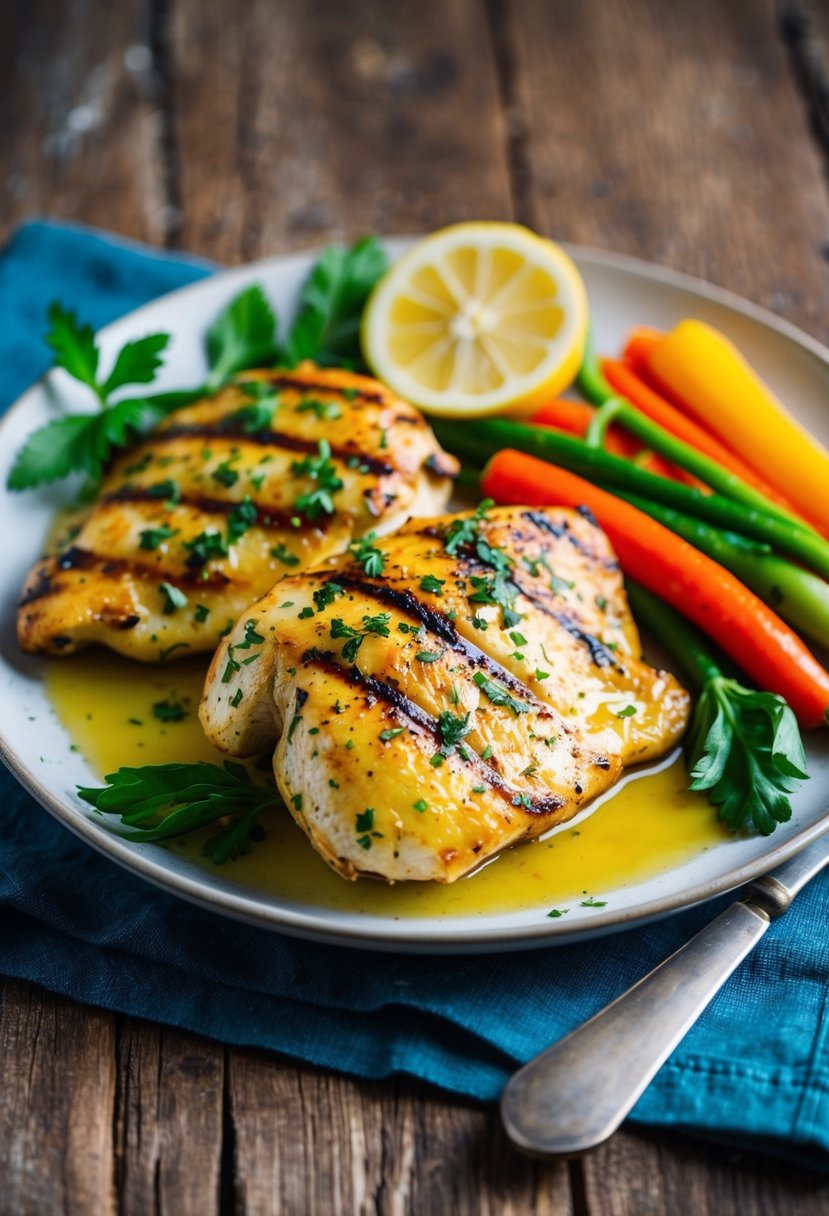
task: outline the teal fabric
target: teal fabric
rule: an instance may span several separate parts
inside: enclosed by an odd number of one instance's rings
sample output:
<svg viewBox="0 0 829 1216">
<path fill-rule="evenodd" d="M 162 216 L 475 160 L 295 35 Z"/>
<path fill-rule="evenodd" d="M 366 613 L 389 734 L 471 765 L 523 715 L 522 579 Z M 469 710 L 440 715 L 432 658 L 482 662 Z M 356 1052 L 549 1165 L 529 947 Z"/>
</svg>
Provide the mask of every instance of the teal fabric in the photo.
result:
<svg viewBox="0 0 829 1216">
<path fill-rule="evenodd" d="M 492 1102 L 515 1067 L 588 1018 L 707 923 L 724 903 L 708 904 L 667 920 L 584 945 L 481 957 L 405 957 L 314 945 L 241 925 L 186 904 L 127 874 L 82 844 L 32 801 L 8 773 L 0 777 L 0 971 L 89 1003 L 190 1029 L 228 1043 L 254 1045 L 369 1078 L 409 1073 L 451 1091 Z M 829 1166 L 829 874 L 812 883 L 727 984 L 636 1106 L 632 1119 L 773 1153 L 822 1169 Z M 46 305 L 58 295 L 98 327 L 152 298 L 211 272 L 208 264 L 154 252 L 87 230 L 38 222 L 20 229 L 0 258 L 0 402 L 4 408 L 49 364 L 42 338 Z"/>
</svg>

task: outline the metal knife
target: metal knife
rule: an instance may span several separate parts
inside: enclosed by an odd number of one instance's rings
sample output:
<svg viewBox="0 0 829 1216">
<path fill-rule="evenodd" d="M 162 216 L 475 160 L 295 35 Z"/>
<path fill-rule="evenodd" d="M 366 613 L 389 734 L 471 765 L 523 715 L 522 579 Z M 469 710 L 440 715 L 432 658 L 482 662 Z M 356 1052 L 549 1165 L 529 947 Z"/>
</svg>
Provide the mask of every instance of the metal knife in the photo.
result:
<svg viewBox="0 0 829 1216">
<path fill-rule="evenodd" d="M 525 1065 L 508 1083 L 501 1100 L 502 1119 L 509 1138 L 523 1151 L 537 1157 L 581 1154 L 601 1144 L 617 1129 L 654 1076 L 727 979 L 769 928 L 771 921 L 786 911 L 795 895 L 829 863 L 829 823 L 825 834 L 779 867 L 745 887 L 740 898 L 685 945 L 589 1021 Z"/>
</svg>

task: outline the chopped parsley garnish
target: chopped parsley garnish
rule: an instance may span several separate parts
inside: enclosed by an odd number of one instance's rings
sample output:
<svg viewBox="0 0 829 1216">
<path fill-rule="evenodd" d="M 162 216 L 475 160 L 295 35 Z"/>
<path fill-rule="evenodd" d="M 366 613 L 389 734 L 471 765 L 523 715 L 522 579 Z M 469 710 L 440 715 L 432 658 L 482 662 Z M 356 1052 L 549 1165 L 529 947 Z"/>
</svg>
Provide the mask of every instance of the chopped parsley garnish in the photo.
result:
<svg viewBox="0 0 829 1216">
<path fill-rule="evenodd" d="M 535 678 L 539 681 L 543 681 L 549 678 L 551 673 L 543 671 L 543 670 L 536 668 L 535 673 Z"/>
<path fill-rule="evenodd" d="M 234 695 L 230 700 L 230 705 L 234 708 L 238 707 L 241 702 L 243 698 L 243 691 L 240 687 Z"/>
<path fill-rule="evenodd" d="M 364 615 L 362 619 L 363 624 L 361 629 L 357 629 L 347 624 L 340 618 L 333 619 L 330 627 L 330 634 L 333 640 L 346 639 L 345 643 L 342 649 L 342 657 L 348 662 L 354 661 L 365 637 L 372 634 L 389 638 L 389 631 L 388 624 L 391 618 L 389 613 L 380 613 L 375 616 Z"/>
<path fill-rule="evenodd" d="M 464 737 L 468 735 L 471 729 L 471 714 L 468 712 L 461 716 L 457 716 L 450 711 L 444 711 L 439 714 L 438 725 L 443 744 L 441 750 L 447 755 L 451 753 Z"/>
<path fill-rule="evenodd" d="M 314 609 L 309 606 L 304 606 L 297 615 L 299 619 L 308 619 L 314 616 Z"/>
<path fill-rule="evenodd" d="M 442 656 L 443 652 L 422 650 L 417 652 L 415 656 L 417 660 L 427 663 L 432 663 L 438 661 Z"/>
<path fill-rule="evenodd" d="M 167 582 L 162 582 L 159 586 L 159 590 L 162 596 L 164 602 L 163 611 L 165 615 L 171 615 L 176 611 L 186 606 L 188 602 L 187 596 L 178 588 Z"/>
<path fill-rule="evenodd" d="M 635 705 L 629 704 L 616 713 L 617 718 L 627 718 L 635 715 L 637 711 Z"/>
<path fill-rule="evenodd" d="M 414 809 L 420 813 L 425 812 L 428 808 L 429 804 L 425 799 L 421 798 L 414 802 L 413 805 Z"/>
<path fill-rule="evenodd" d="M 520 589 L 500 570 L 491 576 L 470 576 L 470 582 L 475 590 L 468 598 L 470 603 L 497 604 L 501 606 L 503 627 L 508 629 L 517 624 L 523 617 L 512 607 Z"/>
<path fill-rule="evenodd" d="M 238 471 L 232 467 L 232 463 L 238 459 L 238 456 L 235 457 L 231 456 L 221 463 L 211 474 L 212 478 L 218 483 L 227 488 L 231 487 L 238 481 L 239 475 Z"/>
<path fill-rule="evenodd" d="M 181 495 L 181 490 L 179 485 L 175 480 L 168 479 L 146 487 L 145 492 L 148 497 L 166 500 L 174 504 L 180 501 Z"/>
<path fill-rule="evenodd" d="M 374 821 L 375 813 L 374 808 L 367 808 L 362 812 L 357 814 L 356 819 L 356 830 L 361 833 L 371 831 L 374 826 Z"/>
<path fill-rule="evenodd" d="M 580 902 L 580 906 L 583 907 L 598 908 L 607 906 L 607 901 L 602 901 L 596 900 L 592 897 L 589 898 Z"/>
<path fill-rule="evenodd" d="M 383 552 L 373 543 L 376 539 L 376 532 L 371 532 L 364 537 L 350 543 L 348 547 L 349 551 L 355 558 L 369 577 L 378 577 L 383 574 L 385 559 Z"/>
<path fill-rule="evenodd" d="M 447 580 L 438 578 L 430 574 L 426 574 L 420 581 L 420 589 L 437 596 L 442 595 L 442 589 Z"/>
<path fill-rule="evenodd" d="M 567 908 L 563 909 L 554 908 L 547 913 L 547 916 L 550 918 L 556 919 L 565 915 L 570 911 Z"/>
<path fill-rule="evenodd" d="M 269 429 L 279 404 L 278 395 L 273 386 L 266 381 L 253 381 L 241 382 L 239 386 L 250 400 L 225 418 L 219 429 L 230 427 L 240 427 L 243 432 L 249 435 Z"/>
<path fill-rule="evenodd" d="M 187 715 L 187 710 L 185 706 L 182 702 L 173 700 L 171 696 L 166 699 L 155 703 L 152 705 L 152 711 L 155 718 L 164 722 L 173 722 L 183 720 Z"/>
<path fill-rule="evenodd" d="M 344 486 L 331 459 L 331 447 L 327 440 L 321 439 L 318 443 L 318 455 L 307 457 L 301 461 L 293 461 L 291 467 L 292 473 L 298 477 L 306 477 L 316 483 L 315 488 L 298 496 L 295 502 L 296 509 L 312 521 L 324 514 L 333 515 L 335 510 L 333 495 Z"/>
<path fill-rule="evenodd" d="M 227 526 L 227 537 L 228 545 L 232 545 L 237 541 L 257 522 L 258 514 L 258 509 L 247 494 L 242 501 L 233 508 L 228 517 Z"/>
<path fill-rule="evenodd" d="M 488 761 L 492 757 L 493 753 L 493 749 L 491 745 L 487 745 L 482 753 L 482 760 Z"/>
<path fill-rule="evenodd" d="M 389 728 L 382 731 L 379 736 L 380 742 L 387 742 L 403 733 L 404 727 L 397 727 L 395 728 Z"/>
<path fill-rule="evenodd" d="M 524 646 L 528 645 L 527 639 L 519 631 L 511 631 L 509 635 L 512 642 L 517 646 Z"/>
<path fill-rule="evenodd" d="M 513 697 L 503 685 L 477 671 L 473 676 L 473 681 L 485 694 L 493 704 L 510 708 L 517 715 L 529 712 L 531 708 L 529 704 Z"/>
<path fill-rule="evenodd" d="M 199 534 L 190 541 L 184 542 L 184 547 L 191 553 L 186 563 L 188 567 L 197 569 L 202 567 L 210 560 L 216 558 L 223 558 L 228 556 L 228 549 L 224 537 L 218 530 L 208 529 Z"/>
<path fill-rule="evenodd" d="M 269 549 L 271 556 L 286 566 L 293 567 L 300 564 L 300 558 L 295 555 L 282 543 Z"/>
<path fill-rule="evenodd" d="M 140 548 L 144 550 L 153 551 L 157 550 L 163 541 L 169 539 L 177 534 L 178 530 L 169 528 L 165 524 L 155 528 L 142 530 L 140 534 Z"/>
<path fill-rule="evenodd" d="M 344 594 L 344 588 L 335 582 L 331 581 L 324 584 L 313 593 L 313 599 L 318 612 L 322 612 L 326 608 L 332 604 L 337 597 Z"/>
<path fill-rule="evenodd" d="M 308 398 L 299 403 L 295 410 L 300 413 L 309 412 L 313 412 L 319 420 L 337 420 L 342 417 L 342 413 L 336 401 L 325 401 L 315 398 Z"/>
</svg>

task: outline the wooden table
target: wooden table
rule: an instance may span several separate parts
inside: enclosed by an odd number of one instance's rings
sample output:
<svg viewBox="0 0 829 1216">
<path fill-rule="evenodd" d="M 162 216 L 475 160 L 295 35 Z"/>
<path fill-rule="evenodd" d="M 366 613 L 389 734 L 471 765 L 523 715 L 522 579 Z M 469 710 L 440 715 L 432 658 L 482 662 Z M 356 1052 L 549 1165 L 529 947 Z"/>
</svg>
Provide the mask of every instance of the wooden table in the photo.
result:
<svg viewBox="0 0 829 1216">
<path fill-rule="evenodd" d="M 643 256 L 732 288 L 829 341 L 829 202 L 826 181 L 829 123 L 829 19 L 825 8 L 794 1 L 778 12 L 770 0 L 363 0 L 228 0 L 5 0 L 0 7 L 0 237 L 35 212 L 67 217 L 230 263 L 364 233 L 418 232 L 464 218 L 516 218 L 559 238 Z M 0 1209 L 4 1213 L 394 1213 L 751 1214 L 829 1212 L 828 1185 L 783 1165 L 673 1137 L 624 1130 L 595 1155 L 571 1164 L 535 1165 L 510 1151 L 493 1112 L 405 1079 L 372 1085 L 72 1003 L 28 984 L 0 981 Z"/>
</svg>

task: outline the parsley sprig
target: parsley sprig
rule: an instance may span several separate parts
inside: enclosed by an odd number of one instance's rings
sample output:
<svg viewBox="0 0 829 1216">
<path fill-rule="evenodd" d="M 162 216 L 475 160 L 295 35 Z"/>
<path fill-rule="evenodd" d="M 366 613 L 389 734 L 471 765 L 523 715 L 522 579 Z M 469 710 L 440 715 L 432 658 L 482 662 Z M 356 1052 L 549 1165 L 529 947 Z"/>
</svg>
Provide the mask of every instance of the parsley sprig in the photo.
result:
<svg viewBox="0 0 829 1216">
<path fill-rule="evenodd" d="M 301 293 L 299 310 L 283 346 L 278 341 L 277 319 L 262 286 L 256 283 L 237 294 L 211 325 L 204 339 L 209 371 L 203 385 L 148 395 L 120 397 L 122 388 L 152 384 L 159 370 L 171 335 L 159 332 L 123 344 L 106 376 L 100 374 L 101 351 L 91 326 L 58 301 L 48 309 L 49 328 L 46 339 L 54 354 L 54 363 L 88 389 L 99 407 L 98 413 L 69 413 L 36 430 L 20 449 L 6 485 L 17 492 L 81 473 L 92 491 L 114 453 L 133 443 L 160 419 L 229 383 L 247 369 L 278 364 L 293 365 L 303 359 L 361 367 L 359 328 L 363 307 L 372 288 L 386 268 L 386 256 L 376 239 L 368 238 L 349 248 L 328 247 L 315 264 Z M 237 411 L 234 420 L 248 434 L 269 426 L 276 401 L 266 388 L 252 388 L 249 381 L 243 385 L 250 400 Z"/>
<path fill-rule="evenodd" d="M 151 842 L 184 835 L 228 817 L 229 822 L 205 843 L 204 852 L 218 865 L 248 852 L 255 836 L 256 820 L 262 812 L 279 805 L 279 798 L 273 789 L 253 783 L 244 766 L 228 760 L 221 766 L 204 762 L 122 767 L 105 777 L 106 785 L 102 787 L 78 787 L 79 796 L 101 813 L 119 816 L 129 841 Z"/>
<path fill-rule="evenodd" d="M 751 825 L 762 835 L 770 835 L 778 824 L 790 820 L 792 811 L 789 797 L 807 777 L 805 754 L 796 719 L 786 701 L 777 694 L 749 689 L 724 674 L 704 644 L 701 635 L 672 608 L 631 581 L 626 582 L 628 595 L 637 618 L 668 646 L 688 678 L 700 693 L 685 742 L 685 757 L 691 780 L 690 789 L 703 792 L 733 832 Z"/>
<path fill-rule="evenodd" d="M 349 366 L 359 369 L 364 368 L 359 341 L 360 321 L 365 303 L 373 287 L 387 269 L 386 255 L 376 238 L 368 237 L 357 242 L 350 248 L 328 247 L 318 260 L 302 290 L 299 311 L 286 341 L 283 356 L 286 364 L 293 365 L 305 359 L 312 359 L 323 365 Z"/>
</svg>

